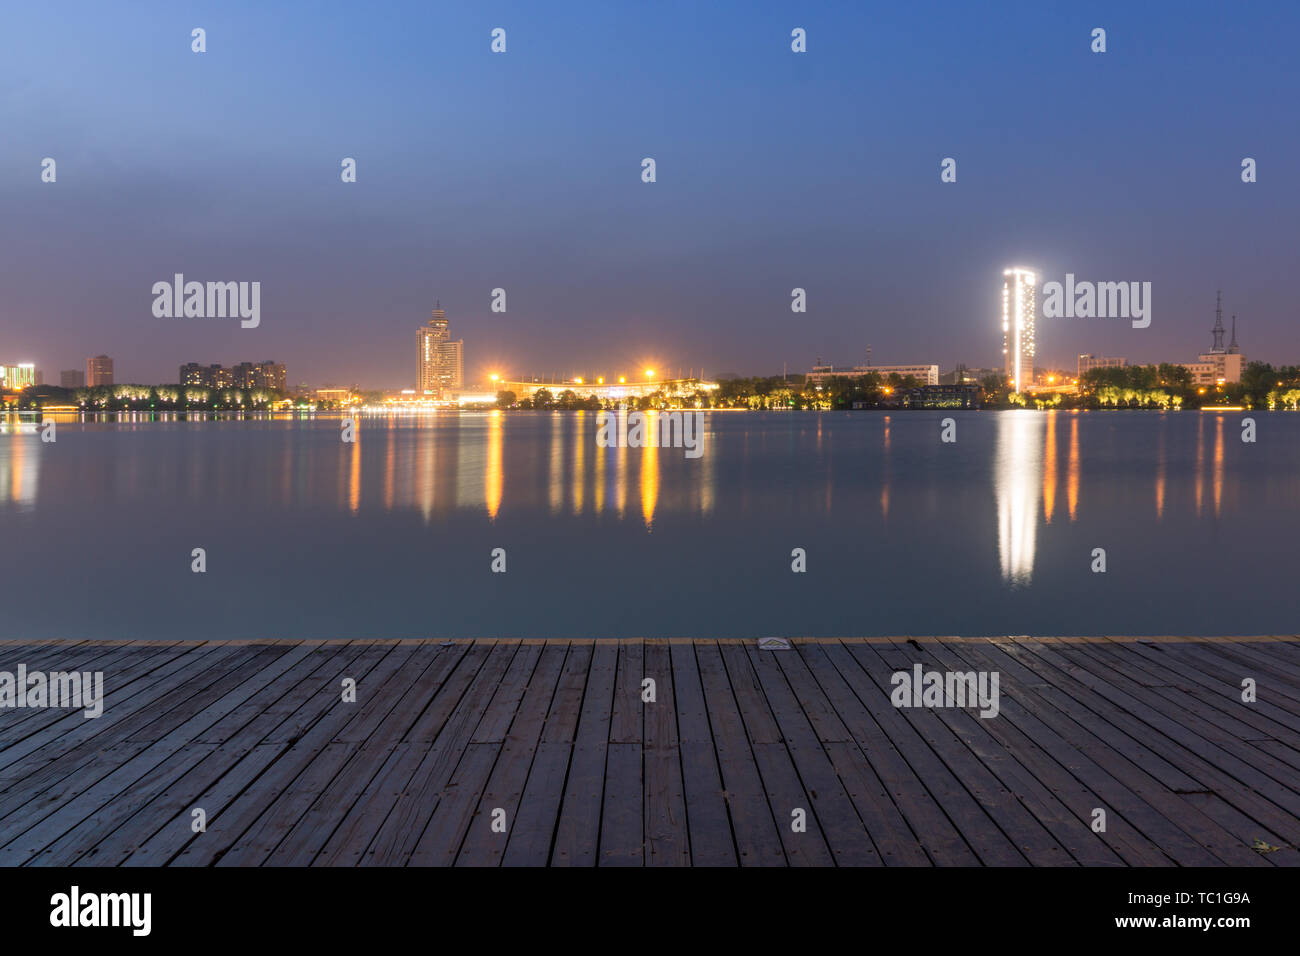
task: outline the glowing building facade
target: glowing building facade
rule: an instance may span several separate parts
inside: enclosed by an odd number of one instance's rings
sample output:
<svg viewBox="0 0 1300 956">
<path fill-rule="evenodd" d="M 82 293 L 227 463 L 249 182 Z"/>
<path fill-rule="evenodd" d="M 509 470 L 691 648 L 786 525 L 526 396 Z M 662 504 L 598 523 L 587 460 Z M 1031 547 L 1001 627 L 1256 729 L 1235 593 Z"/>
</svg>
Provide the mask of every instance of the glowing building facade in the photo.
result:
<svg viewBox="0 0 1300 956">
<path fill-rule="evenodd" d="M 40 384 L 38 373 L 33 363 L 20 363 L 11 365 L 0 365 L 0 387 L 13 391 L 19 391 L 34 385 Z"/>
<path fill-rule="evenodd" d="M 100 355 L 85 359 L 85 385 L 90 386 L 114 385 L 114 368 L 113 361 L 108 355 Z"/>
<path fill-rule="evenodd" d="M 418 353 L 417 392 L 445 398 L 463 388 L 463 340 L 450 340 L 449 324 L 444 311 L 439 307 L 434 309 L 429 323 L 417 332 Z"/>
<path fill-rule="evenodd" d="M 1004 370 L 1014 392 L 1020 392 L 1033 384 L 1035 349 L 1035 289 L 1036 277 L 1033 271 L 1021 268 L 1005 269 L 1002 300 Z"/>
</svg>

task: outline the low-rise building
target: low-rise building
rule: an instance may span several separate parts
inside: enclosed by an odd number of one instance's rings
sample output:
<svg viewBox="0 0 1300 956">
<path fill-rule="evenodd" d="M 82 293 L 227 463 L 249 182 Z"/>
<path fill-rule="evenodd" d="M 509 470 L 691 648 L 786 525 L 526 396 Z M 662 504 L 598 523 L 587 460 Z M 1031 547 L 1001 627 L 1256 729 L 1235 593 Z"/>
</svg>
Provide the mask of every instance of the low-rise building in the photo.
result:
<svg viewBox="0 0 1300 956">
<path fill-rule="evenodd" d="M 916 388 L 902 390 L 901 406 L 911 408 L 976 408 L 981 407 L 982 387 L 972 384 L 947 384 L 943 385 L 928 385 Z"/>
<path fill-rule="evenodd" d="M 20 391 L 24 389 L 41 383 L 40 376 L 33 363 L 18 363 L 7 365 L 0 365 L 0 387 L 12 391 Z"/>
<path fill-rule="evenodd" d="M 1094 355 L 1090 353 L 1083 353 L 1078 356 L 1077 376 L 1081 380 L 1087 371 L 1097 368 L 1122 368 L 1127 366 L 1127 360 L 1122 357 L 1103 357 Z"/>
<path fill-rule="evenodd" d="M 815 365 L 806 377 L 807 384 L 822 385 L 835 378 L 858 378 L 871 374 L 876 374 L 882 379 L 887 379 L 891 375 L 896 374 L 902 378 L 912 376 L 925 385 L 939 385 L 939 365 L 861 365 L 850 368 L 837 368 L 831 365 Z"/>
<path fill-rule="evenodd" d="M 1220 353 L 1210 352 L 1200 354 L 1197 361 L 1192 363 L 1179 363 L 1191 373 L 1193 385 L 1212 385 L 1238 383 L 1246 364 L 1246 356 L 1241 353 Z"/>
</svg>

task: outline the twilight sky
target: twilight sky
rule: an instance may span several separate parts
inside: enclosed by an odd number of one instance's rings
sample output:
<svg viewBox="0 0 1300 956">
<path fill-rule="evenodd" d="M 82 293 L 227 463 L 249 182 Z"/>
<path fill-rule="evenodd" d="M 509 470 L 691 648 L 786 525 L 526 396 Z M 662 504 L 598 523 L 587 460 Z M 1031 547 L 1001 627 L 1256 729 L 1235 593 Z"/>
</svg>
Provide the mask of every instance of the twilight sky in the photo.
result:
<svg viewBox="0 0 1300 956">
<path fill-rule="evenodd" d="M 1132 361 L 1189 360 L 1208 346 L 1217 286 L 1248 357 L 1300 363 L 1296 292 L 1300 133 L 1296 118 L 1300 5 L 1292 2 L 1047 3 L 637 2 L 96 2 L 5 5 L 0 12 L 0 362 L 36 361 L 49 381 L 100 351 L 114 356 L 118 381 L 174 382 L 180 362 L 285 361 L 291 382 L 413 385 L 416 329 L 439 298 L 466 350 L 466 373 L 597 375 L 654 367 L 756 374 L 862 361 L 869 342 L 875 362 L 995 365 L 1001 360 L 999 293 L 1003 266 L 1034 265 L 1046 279 L 1153 282 L 1151 328 L 1100 318 L 1039 320 L 1040 365 L 1072 367 L 1078 351 L 1125 355 Z M 189 279 L 261 281 L 262 322 L 153 318 L 151 286 L 179 271 Z M 808 313 L 791 313 L 790 290 L 807 288 Z M 1108 52 L 1089 52 L 1091 28 L 1106 28 Z M 358 183 L 340 182 L 341 158 L 357 159 Z M 1259 182 L 1241 183 L 1241 159 L 1257 159 Z M 957 183 L 939 182 L 942 158 L 957 159 Z M 792 28 L 807 29 L 808 53 L 790 52 Z M 508 313 L 490 312 L 492 288 L 507 289 Z M 191 28 L 207 29 L 207 53 L 191 53 Z M 507 30 L 507 53 L 489 52 L 492 28 Z M 656 158 L 658 182 L 641 183 L 641 159 Z M 42 158 L 57 160 L 57 183 L 40 182 Z"/>
</svg>

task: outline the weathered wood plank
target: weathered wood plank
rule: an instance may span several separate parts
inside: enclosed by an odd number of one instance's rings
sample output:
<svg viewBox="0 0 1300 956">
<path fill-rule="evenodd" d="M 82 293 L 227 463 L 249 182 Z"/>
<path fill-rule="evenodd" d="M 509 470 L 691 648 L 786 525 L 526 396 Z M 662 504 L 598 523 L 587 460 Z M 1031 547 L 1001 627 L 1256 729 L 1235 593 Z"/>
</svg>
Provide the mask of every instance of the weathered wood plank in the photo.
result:
<svg viewBox="0 0 1300 956">
<path fill-rule="evenodd" d="M 569 772 L 556 829 L 551 858 L 551 865 L 578 866 L 595 866 L 597 861 L 607 753 L 609 744 L 610 722 L 616 683 L 618 650 L 617 642 L 603 641 L 595 646 L 575 738 Z"/>
<path fill-rule="evenodd" d="M 644 807 L 645 863 L 651 866 L 686 866 L 691 862 L 686 804 L 682 774 L 682 758 L 678 738 L 675 688 L 668 644 L 663 641 L 647 641 L 644 646 L 644 677 L 655 680 L 655 701 L 645 704 L 644 781 Z"/>
<path fill-rule="evenodd" d="M 698 866 L 735 866 L 738 860 L 704 696 L 694 645 L 669 645 L 677 726 L 691 863 Z"/>
<path fill-rule="evenodd" d="M 564 669 L 555 692 L 536 754 L 533 760 L 515 818 L 515 824 L 510 828 L 502 866 L 544 866 L 549 861 L 562 801 L 594 648 L 589 644 L 574 644 L 569 647 Z"/>
<path fill-rule="evenodd" d="M 0 710 L 0 862 L 87 865 L 448 865 L 1016 864 L 1298 866 L 1300 837 L 1300 639 L 873 638 L 796 640 L 792 651 L 760 652 L 748 641 L 302 642 L 50 642 L 0 645 L 0 656 L 44 670 L 101 669 L 113 677 L 104 717 L 91 721 L 58 709 Z M 890 675 L 915 663 L 937 671 L 996 670 L 1002 684 L 997 718 L 981 718 L 970 708 L 895 708 Z M 1241 676 L 1259 680 L 1260 700 L 1240 701 Z M 201 805 L 208 815 L 207 833 L 193 833 L 189 811 Z M 344 676 L 359 681 L 359 703 L 339 699 Z M 1093 833 L 1090 813 L 1107 809 L 1107 829 Z M 790 827 L 795 809 L 806 812 L 806 832 Z M 640 699 L 646 677 L 655 680 L 655 700 Z M 504 810 L 505 833 L 491 828 L 497 808 Z"/>
</svg>

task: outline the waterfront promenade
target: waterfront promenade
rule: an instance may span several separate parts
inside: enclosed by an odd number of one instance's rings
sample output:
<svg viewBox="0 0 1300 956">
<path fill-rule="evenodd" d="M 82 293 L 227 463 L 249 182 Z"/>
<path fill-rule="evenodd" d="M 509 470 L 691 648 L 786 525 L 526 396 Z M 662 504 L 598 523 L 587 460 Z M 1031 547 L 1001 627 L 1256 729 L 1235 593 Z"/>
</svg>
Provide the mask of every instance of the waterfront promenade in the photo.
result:
<svg viewBox="0 0 1300 956">
<path fill-rule="evenodd" d="M 144 642 L 0 644 L 0 671 L 103 671 L 107 701 L 99 719 L 66 709 L 0 709 L 0 865 L 1087 865 L 1296 865 L 1300 840 L 1300 637 L 1253 638 L 930 638 L 796 639 L 791 650 L 760 651 L 753 641 L 664 640 L 398 641 L 239 643 Z M 918 665 L 928 670 L 999 673 L 998 716 L 981 719 L 976 708 L 895 708 L 889 677 Z M 344 701 L 344 678 L 356 680 L 356 702 Z M 1242 702 L 1245 679 L 1256 683 L 1257 701 Z"/>
</svg>

